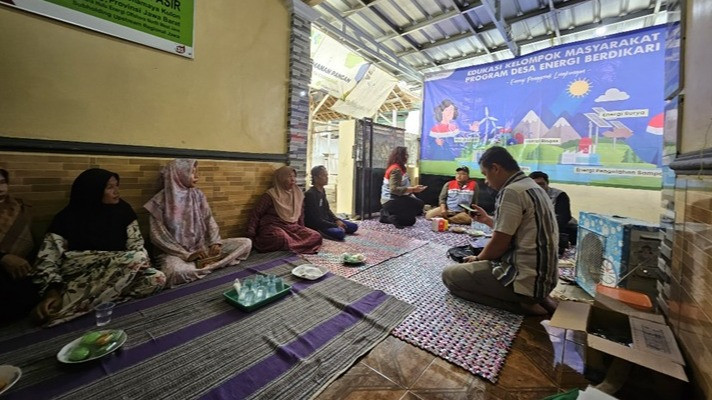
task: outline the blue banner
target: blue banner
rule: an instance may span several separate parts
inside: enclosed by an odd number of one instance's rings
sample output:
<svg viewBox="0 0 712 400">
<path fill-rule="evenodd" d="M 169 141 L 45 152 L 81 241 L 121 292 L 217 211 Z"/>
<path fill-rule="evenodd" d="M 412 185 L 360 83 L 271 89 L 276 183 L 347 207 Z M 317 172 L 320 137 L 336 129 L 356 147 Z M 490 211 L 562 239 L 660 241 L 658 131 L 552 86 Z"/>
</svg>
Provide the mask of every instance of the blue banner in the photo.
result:
<svg viewBox="0 0 712 400">
<path fill-rule="evenodd" d="M 552 181 L 581 184 L 659 189 L 661 185 L 661 170 L 663 150 L 665 26 L 659 26 L 551 48 L 509 60 L 459 69 L 429 76 L 424 83 L 423 117 L 421 147 L 421 172 L 426 174 L 453 175 L 457 166 L 467 164 L 472 172 L 479 171 L 478 160 L 483 151 L 494 145 L 506 146 L 525 172 L 541 170 L 547 173 Z"/>
</svg>

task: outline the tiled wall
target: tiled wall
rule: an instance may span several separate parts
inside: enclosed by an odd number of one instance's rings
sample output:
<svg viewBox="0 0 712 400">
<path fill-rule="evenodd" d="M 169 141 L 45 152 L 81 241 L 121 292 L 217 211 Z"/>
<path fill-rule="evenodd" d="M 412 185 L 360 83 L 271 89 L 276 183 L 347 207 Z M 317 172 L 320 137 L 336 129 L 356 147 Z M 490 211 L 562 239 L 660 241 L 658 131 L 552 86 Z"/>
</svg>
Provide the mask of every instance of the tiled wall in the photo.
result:
<svg viewBox="0 0 712 400">
<path fill-rule="evenodd" d="M 148 213 L 142 207 L 156 192 L 160 168 L 170 159 L 126 157 L 42 154 L 0 152 L 0 167 L 10 171 L 10 193 L 14 196 L 21 198 L 32 205 L 35 235 L 40 235 L 57 212 L 67 204 L 71 184 L 77 175 L 88 168 L 99 167 L 118 173 L 121 179 L 120 185 L 121 197 L 133 206 L 139 217 L 139 221 L 145 234 L 148 227 Z M 250 211 L 260 196 L 271 184 L 273 171 L 281 164 L 263 162 L 221 161 L 199 160 L 200 187 L 206 195 L 223 237 L 230 237 L 244 235 Z"/>
<path fill-rule="evenodd" d="M 690 368 L 698 398 L 709 398 L 712 394 L 712 177 L 704 175 L 678 175 L 675 184 L 675 229 L 670 276 L 671 274 L 668 318 L 684 352 Z"/>
<path fill-rule="evenodd" d="M 289 165 L 293 167 L 298 171 L 297 178 L 297 184 L 304 189 L 309 187 L 305 181 L 307 161 L 307 143 L 309 116 L 309 85 L 311 80 L 312 64 L 310 56 L 310 49 L 311 21 L 317 17 L 316 12 L 299 0 L 293 0 L 289 3 L 291 11 L 290 60 L 290 80 L 288 90 L 288 131 L 287 140 Z"/>
</svg>

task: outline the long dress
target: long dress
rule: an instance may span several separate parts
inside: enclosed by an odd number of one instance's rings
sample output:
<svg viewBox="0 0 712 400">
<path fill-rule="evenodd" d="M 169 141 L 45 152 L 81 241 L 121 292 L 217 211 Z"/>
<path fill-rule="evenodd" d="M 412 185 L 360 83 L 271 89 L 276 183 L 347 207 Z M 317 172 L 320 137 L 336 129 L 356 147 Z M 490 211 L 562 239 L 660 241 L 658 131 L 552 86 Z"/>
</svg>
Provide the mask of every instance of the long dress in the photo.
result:
<svg viewBox="0 0 712 400">
<path fill-rule="evenodd" d="M 45 237 L 36 261 L 33 280 L 40 288 L 40 295 L 47 299 L 48 290 L 58 291 L 62 301 L 61 308 L 50 315 L 48 325 L 55 325 L 87 313 L 100 303 L 123 301 L 129 298 L 147 296 L 161 289 L 165 284 L 165 274 L 151 267 L 139 228 L 136 215 L 131 206 L 118 196 L 119 175 L 99 168 L 92 168 L 81 173 L 75 180 L 71 188 L 69 204 L 55 216 Z"/>
<path fill-rule="evenodd" d="M 157 256 L 158 267 L 166 274 L 169 287 L 199 279 L 212 271 L 226 266 L 235 265 L 248 257 L 252 246 L 251 240 L 247 238 L 239 238 L 221 239 L 218 226 L 203 192 L 195 186 L 194 175 L 197 168 L 197 161 L 193 159 L 177 159 L 170 162 L 162 171 L 163 187 L 144 207 L 150 212 L 150 234 L 152 243 L 163 253 Z M 187 261 L 191 255 L 199 251 L 207 251 L 211 245 L 220 245 L 219 260 L 208 264 L 202 268 L 198 268 L 195 261 Z"/>
<path fill-rule="evenodd" d="M 165 274 L 151 267 L 137 220 L 127 226 L 126 251 L 104 251 L 94 250 L 70 251 L 68 242 L 60 235 L 51 232 L 46 235 L 38 256 L 34 280 L 40 287 L 41 294 L 51 287 L 62 287 L 62 309 L 51 318 L 50 326 L 68 321 L 91 311 L 95 305 L 108 301 L 119 302 L 131 298 L 148 296 L 160 290 L 165 284 Z"/>
<path fill-rule="evenodd" d="M 151 242 L 163 252 L 156 257 L 157 266 L 166 276 L 168 287 L 192 281 L 200 278 L 214 270 L 237 264 L 249 256 L 252 246 L 252 241 L 248 238 L 233 238 L 221 239 L 218 226 L 208 208 L 208 213 L 206 217 L 209 221 L 206 233 L 206 242 L 213 244 L 222 243 L 219 261 L 209 264 L 203 268 L 198 269 L 195 262 L 184 261 L 191 255 L 181 244 L 177 242 L 163 224 L 153 215 L 150 219 L 150 227 Z"/>
<path fill-rule="evenodd" d="M 34 246 L 30 228 L 31 217 L 28 208 L 21 200 L 8 196 L 0 205 L 0 253 L 16 256 L 27 260 Z M 0 268 L 0 323 L 8 322 L 26 315 L 39 300 L 37 290 L 30 277 L 14 279 L 4 268 Z"/>
<path fill-rule="evenodd" d="M 301 253 L 316 253 L 322 244 L 322 237 L 318 232 L 304 226 L 304 215 L 303 211 L 298 221 L 293 223 L 285 222 L 277 213 L 270 195 L 264 193 L 252 212 L 248 228 L 248 237 L 252 238 L 255 249 L 261 252 L 267 252 L 285 250 Z"/>
</svg>

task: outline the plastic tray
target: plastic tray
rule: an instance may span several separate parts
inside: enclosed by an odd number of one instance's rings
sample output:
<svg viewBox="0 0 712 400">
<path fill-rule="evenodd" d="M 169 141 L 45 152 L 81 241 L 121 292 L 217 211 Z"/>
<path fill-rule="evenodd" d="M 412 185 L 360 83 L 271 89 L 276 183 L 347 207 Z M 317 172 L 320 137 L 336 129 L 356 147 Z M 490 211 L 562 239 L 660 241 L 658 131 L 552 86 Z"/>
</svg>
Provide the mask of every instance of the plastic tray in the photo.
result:
<svg viewBox="0 0 712 400">
<path fill-rule="evenodd" d="M 223 295 L 229 303 L 238 308 L 244 311 L 248 311 L 249 312 L 259 308 L 265 305 L 273 302 L 285 296 L 290 293 L 291 286 L 284 284 L 284 289 L 276 293 L 272 296 L 266 298 L 259 302 L 250 305 L 246 305 L 238 301 L 238 295 L 234 288 L 228 291 L 223 293 Z"/>
</svg>

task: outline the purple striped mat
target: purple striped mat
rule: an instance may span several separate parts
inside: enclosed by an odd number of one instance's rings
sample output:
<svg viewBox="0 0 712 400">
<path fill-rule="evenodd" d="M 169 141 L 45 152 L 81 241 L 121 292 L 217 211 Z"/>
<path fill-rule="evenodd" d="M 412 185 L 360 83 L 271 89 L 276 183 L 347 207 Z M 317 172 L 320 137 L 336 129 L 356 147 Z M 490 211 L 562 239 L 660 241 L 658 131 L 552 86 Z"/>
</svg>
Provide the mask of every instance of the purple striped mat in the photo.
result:
<svg viewBox="0 0 712 400">
<path fill-rule="evenodd" d="M 163 311 L 173 303 L 185 308 L 169 311 L 188 318 L 155 318 L 153 327 L 149 322 L 145 329 L 160 333 L 141 341 L 129 339 L 122 349 L 100 360 L 74 365 L 64 365 L 53 359 L 59 348 L 48 350 L 46 344 L 71 329 L 77 331 L 67 342 L 91 328 L 86 321 L 78 320 L 66 329 L 51 328 L 0 341 L 0 364 L 13 364 L 12 354 L 23 371 L 23 378 L 5 395 L 7 399 L 131 398 L 172 399 L 177 398 L 236 399 L 261 398 L 268 399 L 308 397 L 318 392 L 381 340 L 412 311 L 412 307 L 380 291 L 375 291 L 355 282 L 330 274 L 315 281 L 302 281 L 290 275 L 291 269 L 305 261 L 293 256 L 255 263 L 244 263 L 233 272 L 168 291 L 153 297 L 120 305 L 111 327 L 133 332 L 131 324 L 142 309 L 159 308 Z M 222 292 L 229 289 L 234 278 L 247 276 L 258 272 L 280 275 L 292 286 L 290 295 L 251 313 L 243 312 L 228 305 L 221 297 Z M 189 299 L 202 299 L 199 307 L 185 307 Z"/>
</svg>

